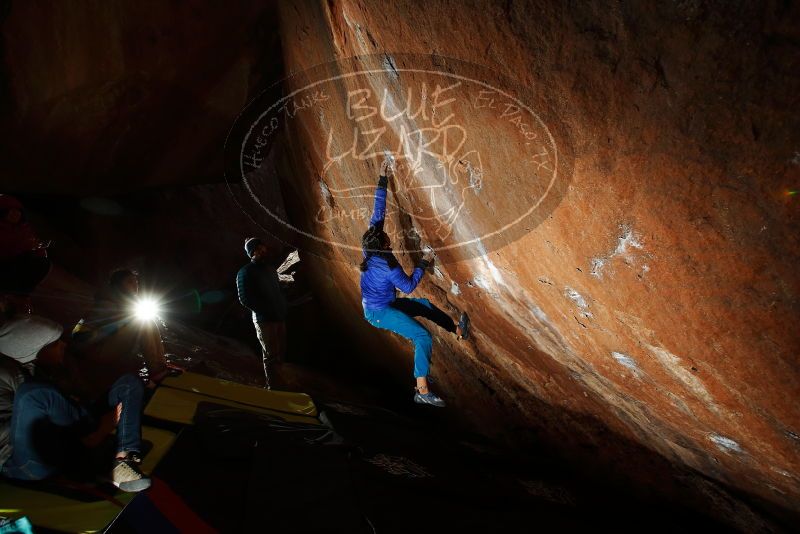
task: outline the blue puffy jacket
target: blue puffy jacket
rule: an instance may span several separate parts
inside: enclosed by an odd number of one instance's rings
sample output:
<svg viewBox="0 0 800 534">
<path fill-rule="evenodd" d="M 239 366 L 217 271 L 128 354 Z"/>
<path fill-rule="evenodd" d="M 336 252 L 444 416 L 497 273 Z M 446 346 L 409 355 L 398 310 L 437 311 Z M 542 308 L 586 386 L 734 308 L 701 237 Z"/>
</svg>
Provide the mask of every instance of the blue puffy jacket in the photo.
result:
<svg viewBox="0 0 800 534">
<path fill-rule="evenodd" d="M 403 293 L 408 294 L 412 293 L 422 278 L 428 262 L 422 260 L 415 268 L 411 276 L 406 275 L 401 266 L 397 265 L 392 268 L 384 257 L 377 255 L 369 255 L 367 262 L 367 270 L 361 273 L 360 283 L 362 294 L 362 305 L 365 310 L 375 310 L 387 308 L 396 299 L 396 289 L 400 289 Z M 374 208 L 370 222 L 370 226 L 382 229 L 385 217 L 388 180 L 386 176 L 381 176 L 375 193 Z M 367 257 L 367 252 L 363 251 L 364 256 Z"/>
</svg>

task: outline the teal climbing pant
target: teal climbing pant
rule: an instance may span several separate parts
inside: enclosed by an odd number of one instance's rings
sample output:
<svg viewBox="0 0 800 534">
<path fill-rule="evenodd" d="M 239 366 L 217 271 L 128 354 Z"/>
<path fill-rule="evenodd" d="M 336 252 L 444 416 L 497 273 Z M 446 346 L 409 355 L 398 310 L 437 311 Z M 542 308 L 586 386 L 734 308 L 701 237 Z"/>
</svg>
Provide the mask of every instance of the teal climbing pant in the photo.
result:
<svg viewBox="0 0 800 534">
<path fill-rule="evenodd" d="M 416 378 L 429 376 L 432 347 L 432 338 L 430 332 L 419 322 L 412 317 L 421 316 L 431 320 L 446 330 L 455 332 L 455 326 L 451 319 L 428 300 L 423 298 L 398 298 L 389 306 L 378 310 L 364 309 L 364 315 L 368 322 L 374 326 L 394 332 L 414 342 L 414 374 Z"/>
</svg>

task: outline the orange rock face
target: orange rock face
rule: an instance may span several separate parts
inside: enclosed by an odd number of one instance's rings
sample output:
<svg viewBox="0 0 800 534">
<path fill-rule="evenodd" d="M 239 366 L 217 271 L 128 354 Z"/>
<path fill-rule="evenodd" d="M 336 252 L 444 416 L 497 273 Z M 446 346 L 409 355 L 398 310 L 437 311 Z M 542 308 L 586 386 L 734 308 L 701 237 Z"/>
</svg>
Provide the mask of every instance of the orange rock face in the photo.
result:
<svg viewBox="0 0 800 534">
<path fill-rule="evenodd" d="M 655 9 L 599 3 L 593 6 L 538 2 L 329 2 L 281 3 L 281 39 L 288 78 L 279 107 L 266 110 L 241 155 L 259 164 L 268 155 L 281 176 L 292 230 L 281 224 L 286 238 L 318 252 L 318 285 L 346 331 L 371 360 L 411 382 L 411 350 L 408 342 L 372 328 L 362 320 L 357 265 L 380 161 L 389 152 L 400 169 L 390 188 L 389 228 L 402 263 L 409 269 L 422 244 L 434 245 L 440 256 L 417 291 L 454 315 L 464 309 L 473 315 L 474 339 L 464 344 L 441 332 L 435 336 L 433 373 L 452 410 L 484 431 L 520 442 L 538 436 L 578 455 L 597 456 L 635 472 L 640 467 L 630 451 L 639 446 L 766 501 L 797 511 L 800 500 L 800 414 L 798 410 L 798 199 L 791 193 L 800 176 L 798 12 L 760 5 L 719 11 L 690 2 Z"/>
</svg>

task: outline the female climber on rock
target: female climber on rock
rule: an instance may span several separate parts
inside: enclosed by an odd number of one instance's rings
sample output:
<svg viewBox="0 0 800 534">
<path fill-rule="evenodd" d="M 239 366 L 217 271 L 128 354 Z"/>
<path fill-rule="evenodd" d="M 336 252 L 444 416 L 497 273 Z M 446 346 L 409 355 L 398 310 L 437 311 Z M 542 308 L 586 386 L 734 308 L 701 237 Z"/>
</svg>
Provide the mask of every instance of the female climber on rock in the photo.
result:
<svg viewBox="0 0 800 534">
<path fill-rule="evenodd" d="M 432 347 L 431 333 L 413 317 L 423 317 L 435 323 L 447 331 L 455 333 L 459 339 L 467 339 L 469 335 L 469 319 L 466 313 L 462 313 L 458 325 L 444 312 L 424 298 L 396 298 L 396 288 L 407 294 L 412 294 L 433 258 L 433 251 L 426 252 L 409 277 L 392 254 L 390 239 L 383 229 L 385 216 L 388 180 L 394 176 L 393 162 L 387 158 L 381 165 L 381 173 L 375 195 L 374 208 L 369 228 L 362 237 L 363 260 L 360 267 L 361 273 L 360 285 L 362 293 L 362 304 L 366 320 L 375 327 L 392 331 L 412 341 L 415 347 L 414 362 L 414 374 L 416 381 L 414 402 L 444 407 L 446 403 L 428 388 L 428 378 Z"/>
</svg>

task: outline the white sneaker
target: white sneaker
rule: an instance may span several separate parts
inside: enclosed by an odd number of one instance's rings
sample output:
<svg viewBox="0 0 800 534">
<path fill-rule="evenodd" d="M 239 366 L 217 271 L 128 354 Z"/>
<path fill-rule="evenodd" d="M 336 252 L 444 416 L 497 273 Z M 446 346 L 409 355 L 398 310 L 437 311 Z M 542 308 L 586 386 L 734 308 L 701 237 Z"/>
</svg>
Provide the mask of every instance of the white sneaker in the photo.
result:
<svg viewBox="0 0 800 534">
<path fill-rule="evenodd" d="M 138 468 L 135 462 L 127 458 L 115 460 L 115 464 L 112 473 L 112 483 L 121 490 L 127 492 L 138 492 L 149 488 L 151 484 L 150 478 L 144 475 Z"/>
</svg>

